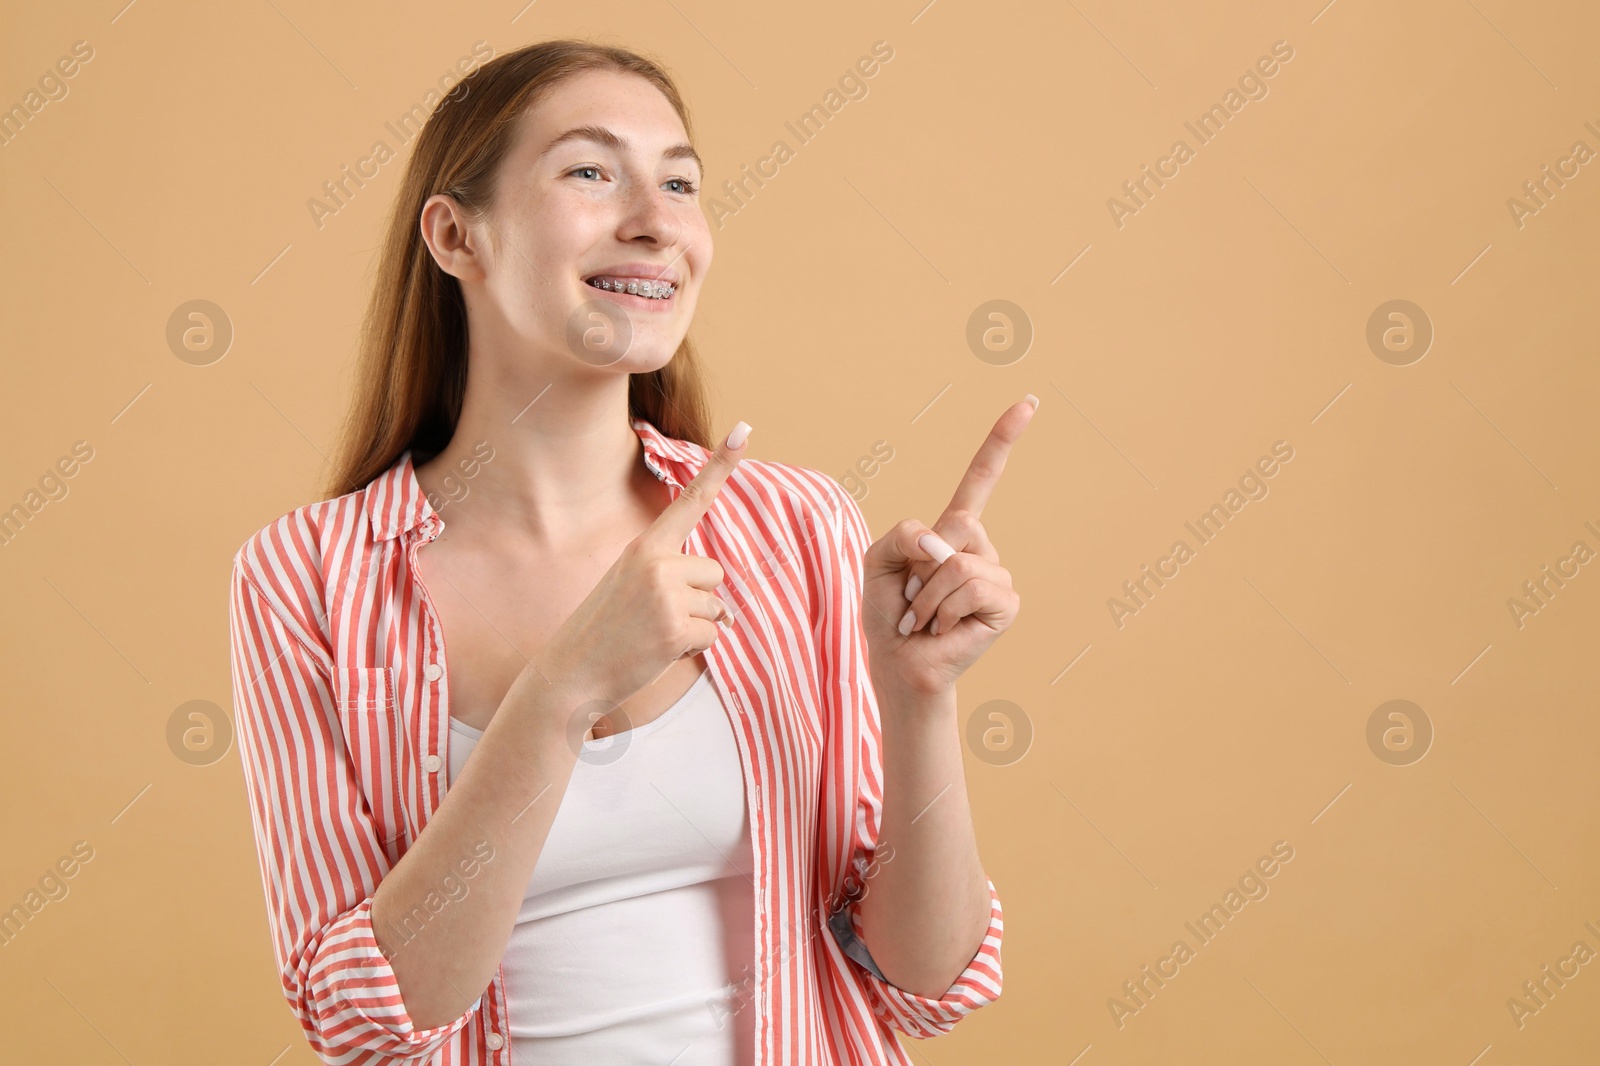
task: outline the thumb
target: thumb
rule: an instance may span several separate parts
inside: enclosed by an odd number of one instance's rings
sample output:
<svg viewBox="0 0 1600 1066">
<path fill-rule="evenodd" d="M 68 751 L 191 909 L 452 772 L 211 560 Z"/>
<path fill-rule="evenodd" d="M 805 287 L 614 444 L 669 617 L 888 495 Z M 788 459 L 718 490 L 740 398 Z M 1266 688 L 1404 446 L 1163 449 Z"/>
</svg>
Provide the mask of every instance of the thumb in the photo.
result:
<svg viewBox="0 0 1600 1066">
<path fill-rule="evenodd" d="M 905 571 L 912 563 L 931 562 L 936 567 L 954 554 L 955 550 L 928 526 L 913 519 L 905 519 L 895 526 L 870 548 L 863 559 L 866 578 Z"/>
<path fill-rule="evenodd" d="M 651 526 L 649 532 L 651 536 L 660 538 L 679 548 L 713 503 L 725 482 L 745 453 L 747 439 L 752 427 L 740 420 L 727 438 L 711 451 L 703 467 L 662 512 Z"/>
</svg>

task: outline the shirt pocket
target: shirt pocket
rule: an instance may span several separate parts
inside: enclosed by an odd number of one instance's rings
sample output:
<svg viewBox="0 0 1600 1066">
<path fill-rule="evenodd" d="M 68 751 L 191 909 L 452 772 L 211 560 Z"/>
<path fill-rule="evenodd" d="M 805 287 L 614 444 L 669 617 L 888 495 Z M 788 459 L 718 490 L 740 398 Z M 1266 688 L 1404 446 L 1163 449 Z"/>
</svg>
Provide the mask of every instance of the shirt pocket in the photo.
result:
<svg viewBox="0 0 1600 1066">
<path fill-rule="evenodd" d="M 335 674 L 335 695 L 348 755 L 364 804 L 377 835 L 377 843 L 393 864 L 404 851 L 401 839 L 407 824 L 400 799 L 401 756 L 405 749 L 403 711 L 396 697 L 393 666 L 374 667 L 338 667 Z"/>
</svg>

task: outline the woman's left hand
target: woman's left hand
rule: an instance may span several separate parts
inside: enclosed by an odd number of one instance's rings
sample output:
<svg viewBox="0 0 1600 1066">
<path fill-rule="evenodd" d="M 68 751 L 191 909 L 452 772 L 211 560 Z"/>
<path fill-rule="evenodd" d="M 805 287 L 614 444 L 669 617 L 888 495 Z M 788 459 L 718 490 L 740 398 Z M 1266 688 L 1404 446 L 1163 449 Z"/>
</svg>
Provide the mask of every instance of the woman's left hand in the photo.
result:
<svg viewBox="0 0 1600 1066">
<path fill-rule="evenodd" d="M 912 519 L 904 519 L 868 548 L 863 557 L 864 625 L 874 683 L 882 697 L 885 685 L 899 686 L 907 695 L 924 696 L 945 693 L 1012 623 L 1020 610 L 1020 598 L 978 518 L 1002 473 L 1009 451 L 1036 410 L 1034 402 L 1022 401 L 1006 410 L 979 449 L 945 511 L 931 528 Z"/>
</svg>

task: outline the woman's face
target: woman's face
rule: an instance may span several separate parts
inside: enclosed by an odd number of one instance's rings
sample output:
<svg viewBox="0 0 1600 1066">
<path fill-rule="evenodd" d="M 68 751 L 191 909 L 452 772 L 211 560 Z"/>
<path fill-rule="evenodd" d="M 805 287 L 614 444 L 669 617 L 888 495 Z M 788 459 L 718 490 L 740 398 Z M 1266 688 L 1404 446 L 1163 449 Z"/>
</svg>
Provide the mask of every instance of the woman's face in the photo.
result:
<svg viewBox="0 0 1600 1066">
<path fill-rule="evenodd" d="M 486 220 L 473 227 L 483 253 L 481 287 L 467 288 L 470 327 L 476 340 L 484 326 L 498 334 L 495 345 L 513 351 L 539 351 L 629 373 L 649 372 L 668 363 L 687 332 L 713 250 L 709 227 L 698 202 L 702 170 L 675 109 L 651 83 L 632 74 L 592 71 L 570 77 L 521 117 L 515 145 L 501 165 L 495 201 Z M 644 292 L 647 281 L 658 298 L 626 292 L 629 283 Z"/>
</svg>

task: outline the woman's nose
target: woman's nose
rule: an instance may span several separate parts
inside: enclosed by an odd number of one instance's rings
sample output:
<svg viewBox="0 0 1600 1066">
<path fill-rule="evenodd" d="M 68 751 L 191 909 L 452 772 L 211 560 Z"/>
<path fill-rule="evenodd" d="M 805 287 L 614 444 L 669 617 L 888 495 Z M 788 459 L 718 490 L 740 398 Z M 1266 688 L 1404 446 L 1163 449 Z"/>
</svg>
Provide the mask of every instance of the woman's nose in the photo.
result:
<svg viewBox="0 0 1600 1066">
<path fill-rule="evenodd" d="M 630 240 L 642 236 L 649 237 L 665 247 L 674 243 L 681 232 L 682 222 L 670 205 L 666 202 L 668 194 L 650 186 L 637 186 L 629 198 L 627 210 L 622 221 L 621 239 Z"/>
</svg>

